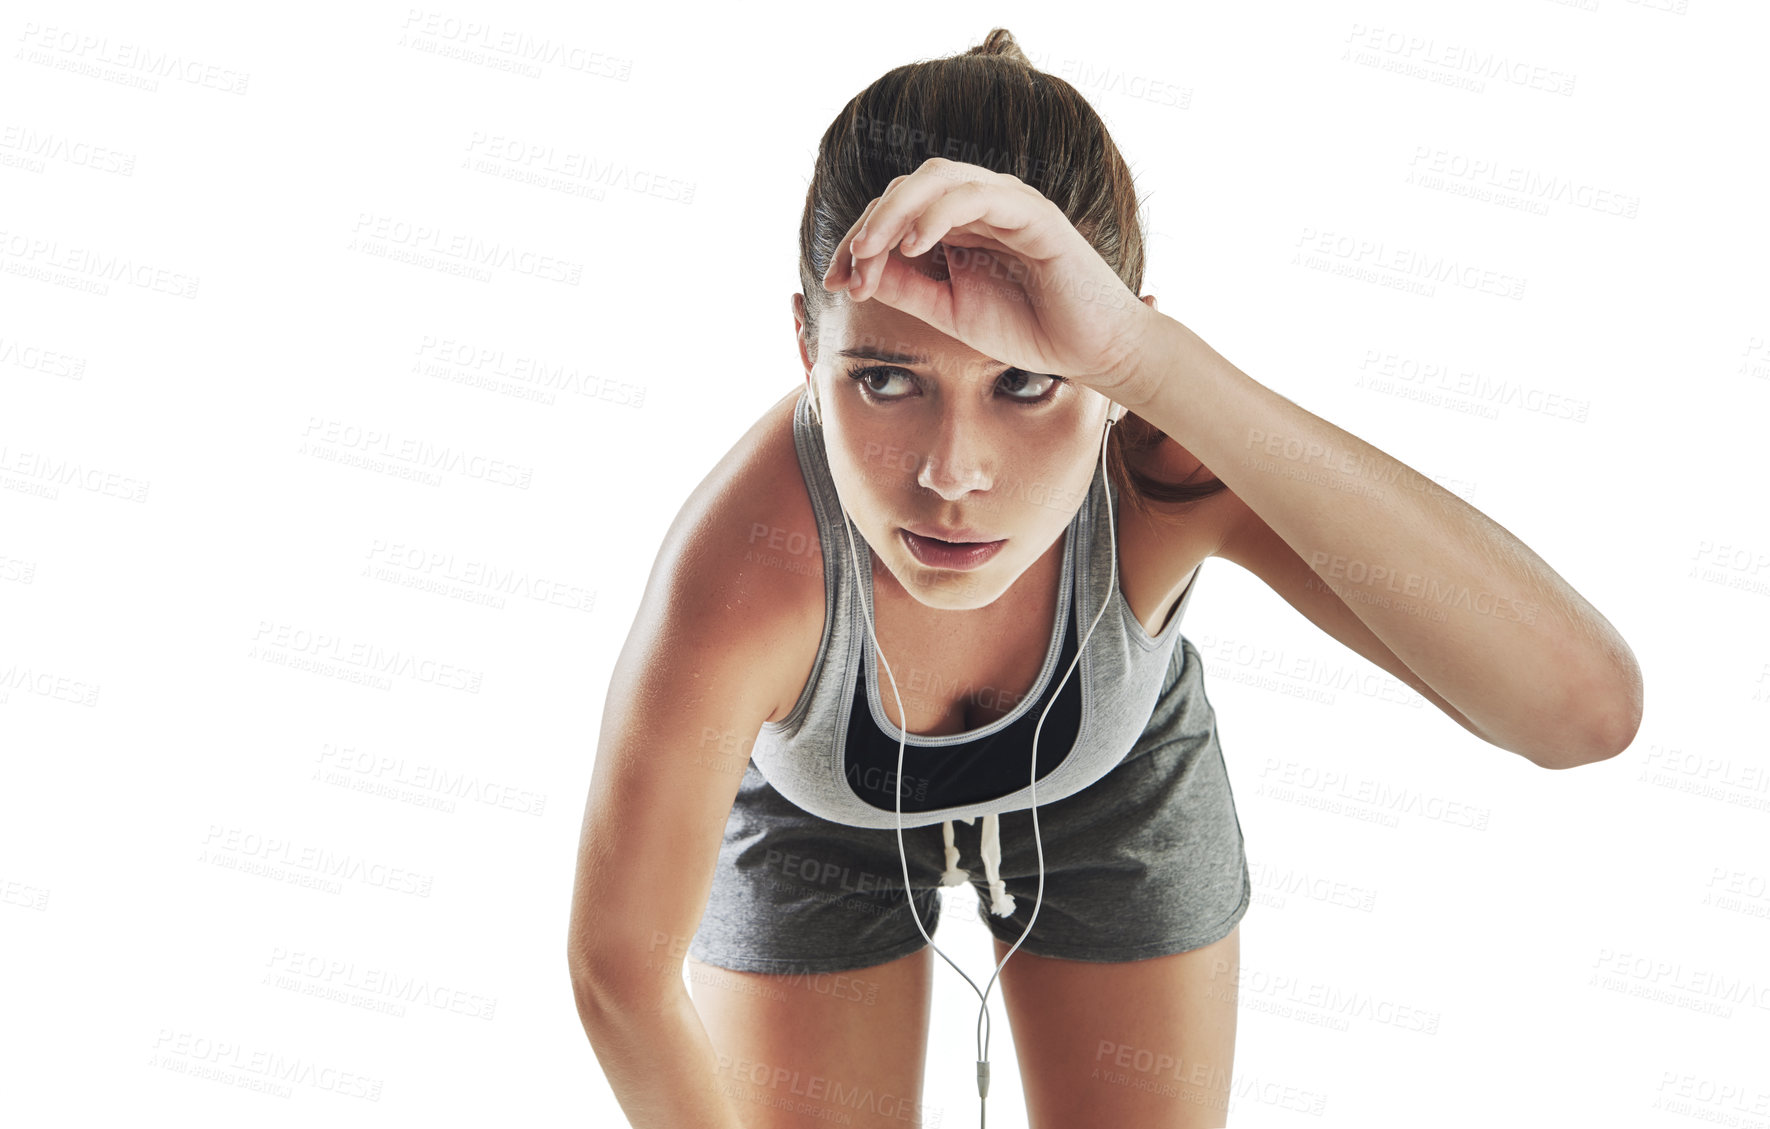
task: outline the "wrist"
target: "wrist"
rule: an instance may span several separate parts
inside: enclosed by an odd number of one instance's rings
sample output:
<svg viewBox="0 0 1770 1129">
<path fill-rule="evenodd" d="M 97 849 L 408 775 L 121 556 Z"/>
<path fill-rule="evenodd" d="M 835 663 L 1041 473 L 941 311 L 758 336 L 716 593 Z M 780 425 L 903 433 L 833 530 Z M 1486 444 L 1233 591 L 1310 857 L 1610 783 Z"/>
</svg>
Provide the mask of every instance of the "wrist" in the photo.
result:
<svg viewBox="0 0 1770 1129">
<path fill-rule="evenodd" d="M 1136 413 L 1153 398 L 1161 380 L 1162 367 L 1160 358 L 1168 354 L 1169 333 L 1176 324 L 1173 319 L 1142 303 L 1138 303 L 1142 312 L 1135 320 L 1116 361 L 1102 374 L 1085 382 L 1092 388 Z"/>
</svg>

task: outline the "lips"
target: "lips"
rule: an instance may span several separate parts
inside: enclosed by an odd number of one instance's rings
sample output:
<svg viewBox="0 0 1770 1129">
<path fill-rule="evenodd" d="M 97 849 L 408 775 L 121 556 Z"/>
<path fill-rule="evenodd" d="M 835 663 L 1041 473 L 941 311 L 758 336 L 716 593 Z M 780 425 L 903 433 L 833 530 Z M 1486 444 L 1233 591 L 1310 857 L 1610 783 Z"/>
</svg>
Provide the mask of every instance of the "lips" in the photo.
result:
<svg viewBox="0 0 1770 1129">
<path fill-rule="evenodd" d="M 905 527 L 900 530 L 901 539 L 921 564 L 932 568 L 954 570 L 969 570 L 981 567 L 996 556 L 1006 544 L 1006 538 L 983 542 L 956 542 L 920 534 Z M 982 536 L 970 530 L 948 530 L 953 535 Z"/>
<path fill-rule="evenodd" d="M 966 546 L 991 543 L 1002 539 L 994 537 L 985 532 L 968 527 L 952 529 L 930 526 L 904 526 L 904 528 L 918 536 L 940 541 L 959 546 Z"/>
</svg>

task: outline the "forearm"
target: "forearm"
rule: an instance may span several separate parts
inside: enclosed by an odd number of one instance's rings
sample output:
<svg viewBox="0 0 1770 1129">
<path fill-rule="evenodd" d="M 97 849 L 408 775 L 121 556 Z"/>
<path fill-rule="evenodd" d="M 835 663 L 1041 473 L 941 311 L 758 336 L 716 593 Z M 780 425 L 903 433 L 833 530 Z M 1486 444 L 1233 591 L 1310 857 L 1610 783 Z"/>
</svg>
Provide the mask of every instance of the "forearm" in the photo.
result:
<svg viewBox="0 0 1770 1129">
<path fill-rule="evenodd" d="M 1181 323 L 1158 313 L 1138 361 L 1138 403 L 1128 405 L 1198 458 L 1283 540 L 1392 652 L 1498 745 L 1518 751 L 1564 743 L 1590 749 L 1602 714 L 1621 710 L 1633 658 L 1613 627 L 1540 557 L 1479 510 L 1401 462 L 1248 377 Z"/>
<path fill-rule="evenodd" d="M 623 1003 L 600 997 L 586 986 L 575 990 L 581 1021 L 613 1092 L 633 1129 L 674 1129 L 685 1126 L 708 1129 L 744 1129 L 731 1100 L 722 1091 L 717 1072 L 717 1053 L 685 987 L 679 982 L 666 986 L 662 1000 Z"/>
</svg>

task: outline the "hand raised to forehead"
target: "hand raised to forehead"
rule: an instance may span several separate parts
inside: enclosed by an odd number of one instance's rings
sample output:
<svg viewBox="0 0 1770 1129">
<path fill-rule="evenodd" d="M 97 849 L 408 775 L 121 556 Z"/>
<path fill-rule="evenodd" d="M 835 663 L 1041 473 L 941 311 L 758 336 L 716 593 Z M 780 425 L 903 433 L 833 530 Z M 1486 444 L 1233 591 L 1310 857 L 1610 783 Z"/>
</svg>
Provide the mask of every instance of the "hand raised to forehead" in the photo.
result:
<svg viewBox="0 0 1770 1129">
<path fill-rule="evenodd" d="M 913 173 L 893 179 L 882 196 L 871 201 L 839 244 L 823 285 L 860 303 L 875 298 L 918 319 L 983 354 L 1020 369 L 1071 378 L 1109 395 L 1127 378 L 1126 365 L 1152 314 L 1053 202 L 1015 176 L 932 156 Z M 893 250 L 910 259 L 937 253 L 938 257 L 914 264 L 893 256 Z"/>
</svg>

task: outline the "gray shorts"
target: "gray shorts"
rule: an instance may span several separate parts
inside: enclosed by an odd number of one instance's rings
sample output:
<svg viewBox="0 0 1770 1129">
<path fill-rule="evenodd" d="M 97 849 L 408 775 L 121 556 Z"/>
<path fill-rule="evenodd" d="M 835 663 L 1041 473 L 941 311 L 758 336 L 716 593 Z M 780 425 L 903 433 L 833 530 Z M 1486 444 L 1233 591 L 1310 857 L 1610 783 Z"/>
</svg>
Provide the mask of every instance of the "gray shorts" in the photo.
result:
<svg viewBox="0 0 1770 1129">
<path fill-rule="evenodd" d="M 1138 744 L 1109 774 L 1069 797 L 1037 808 L 1045 878 L 1037 916 L 1019 951 L 1089 962 L 1124 962 L 1188 951 L 1220 940 L 1234 929 L 1250 905 L 1251 885 L 1241 831 L 1211 709 L 1200 686 L 1179 685 L 1163 696 Z M 896 829 L 853 828 L 811 815 L 776 792 L 752 763 L 747 769 L 727 824 L 705 913 L 687 953 L 699 962 L 739 971 L 785 974 L 840 972 L 875 966 L 914 953 L 927 945 L 909 914 Z M 1011 945 L 1022 938 L 1039 895 L 1039 857 L 1030 810 L 1000 816 L 1001 875 L 1016 906 L 1007 918 L 988 913 L 989 891 L 979 850 L 982 822 L 954 823 L 955 845 L 977 895 L 976 912 L 993 934 Z M 912 892 L 924 929 L 936 936 L 940 912 L 939 879 L 946 866 L 942 827 L 938 824 L 902 830 Z"/>
</svg>

